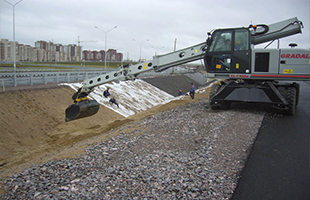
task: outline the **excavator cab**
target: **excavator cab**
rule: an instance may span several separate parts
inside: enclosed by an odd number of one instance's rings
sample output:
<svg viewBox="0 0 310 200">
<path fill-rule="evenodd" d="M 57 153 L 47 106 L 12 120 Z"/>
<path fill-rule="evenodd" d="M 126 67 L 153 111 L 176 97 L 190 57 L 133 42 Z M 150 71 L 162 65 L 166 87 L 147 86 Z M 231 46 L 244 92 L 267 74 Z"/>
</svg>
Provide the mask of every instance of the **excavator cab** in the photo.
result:
<svg viewBox="0 0 310 200">
<path fill-rule="evenodd" d="M 268 25 L 263 24 L 251 25 L 247 28 L 223 29 L 219 29 L 214 31 L 207 41 L 208 46 L 204 56 L 207 73 L 207 77 L 223 79 L 219 85 L 214 85 L 211 87 L 209 103 L 210 102 L 211 109 L 229 109 L 230 105 L 235 102 L 262 103 L 268 104 L 275 108 L 280 110 L 285 114 L 294 115 L 298 102 L 300 90 L 299 84 L 295 82 L 291 83 L 281 81 L 296 80 L 309 80 L 309 61 L 307 57 L 309 51 L 300 49 L 267 49 L 271 43 L 281 38 L 300 33 L 303 26 L 301 21 L 296 18 L 292 18 L 284 21 Z M 270 43 L 264 48 L 253 48 L 254 45 L 262 44 L 266 42 Z"/>
<path fill-rule="evenodd" d="M 214 31 L 211 37 L 208 42 L 208 47 L 204 57 L 205 62 L 208 73 L 251 73 L 250 62 L 251 55 L 250 46 L 250 33 L 248 29 L 244 28 L 238 28 L 236 29 L 221 29 Z"/>
</svg>

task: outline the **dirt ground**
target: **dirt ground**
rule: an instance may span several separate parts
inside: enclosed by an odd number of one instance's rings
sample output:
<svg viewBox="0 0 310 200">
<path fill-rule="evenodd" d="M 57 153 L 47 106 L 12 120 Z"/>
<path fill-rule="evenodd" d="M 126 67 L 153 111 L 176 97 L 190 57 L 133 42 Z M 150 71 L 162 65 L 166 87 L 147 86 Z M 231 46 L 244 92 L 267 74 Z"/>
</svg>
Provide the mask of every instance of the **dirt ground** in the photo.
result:
<svg viewBox="0 0 310 200">
<path fill-rule="evenodd" d="M 97 142 L 99 136 L 101 140 L 106 140 L 118 134 L 109 131 L 126 123 L 132 123 L 135 121 L 162 111 L 173 108 L 188 103 L 201 100 L 207 98 L 209 88 L 206 93 L 196 94 L 195 101 L 187 97 L 181 100 L 176 100 L 164 105 L 160 105 L 127 118 L 126 118 L 101 105 L 97 114 L 90 117 L 68 122 L 65 122 L 65 110 L 72 102 L 71 97 L 74 92 L 72 89 L 66 86 L 57 86 L 52 88 L 11 91 L 0 94 L 0 160 L 0 178 L 12 175 L 30 166 L 45 163 L 51 160 L 56 160 L 75 157 L 83 154 L 85 147 Z"/>
</svg>

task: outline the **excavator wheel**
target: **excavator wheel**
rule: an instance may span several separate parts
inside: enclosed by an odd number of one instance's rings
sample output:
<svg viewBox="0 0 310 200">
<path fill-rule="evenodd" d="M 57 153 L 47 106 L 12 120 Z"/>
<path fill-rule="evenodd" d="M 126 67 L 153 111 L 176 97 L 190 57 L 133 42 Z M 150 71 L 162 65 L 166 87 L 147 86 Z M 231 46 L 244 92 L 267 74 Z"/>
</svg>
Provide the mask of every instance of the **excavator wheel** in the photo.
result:
<svg viewBox="0 0 310 200">
<path fill-rule="evenodd" d="M 220 90 L 221 86 L 217 84 L 214 84 L 211 88 L 210 94 L 209 97 L 210 106 L 212 110 L 216 110 L 220 109 L 220 106 L 212 104 L 211 101 L 211 100 L 219 90 Z"/>
<path fill-rule="evenodd" d="M 91 116 L 97 113 L 99 109 L 99 103 L 95 100 L 84 100 L 71 105 L 66 109 L 65 114 L 66 112 L 66 116 L 65 120 L 66 122 L 82 118 Z"/>
<path fill-rule="evenodd" d="M 292 115 L 292 116 L 295 115 L 296 106 L 297 102 L 296 104 L 297 96 L 297 89 L 293 86 L 292 86 L 287 89 L 286 101 L 287 99 L 288 103 L 288 110 L 286 110 L 285 114 Z"/>
<path fill-rule="evenodd" d="M 212 99 L 218 92 L 221 88 L 221 87 L 225 87 L 223 84 L 222 86 L 220 85 L 216 84 L 212 86 L 210 93 L 209 99 L 210 105 L 212 110 L 216 110 L 220 109 L 227 110 L 230 108 L 231 104 L 231 102 L 226 100 L 227 101 L 221 100 L 222 101 L 217 101 L 217 104 L 212 103 Z"/>
</svg>

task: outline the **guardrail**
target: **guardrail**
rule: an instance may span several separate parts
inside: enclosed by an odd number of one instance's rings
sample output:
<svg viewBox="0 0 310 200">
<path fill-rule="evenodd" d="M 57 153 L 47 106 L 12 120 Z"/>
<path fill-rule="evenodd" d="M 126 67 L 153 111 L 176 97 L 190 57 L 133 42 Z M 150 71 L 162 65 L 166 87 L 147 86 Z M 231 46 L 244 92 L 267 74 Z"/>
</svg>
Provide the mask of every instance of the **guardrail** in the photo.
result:
<svg viewBox="0 0 310 200">
<path fill-rule="evenodd" d="M 38 68 L 17 68 L 16 71 L 17 73 L 26 72 L 60 72 L 69 71 L 67 72 L 76 71 L 83 71 L 81 72 L 90 71 L 101 71 L 97 69 L 81 69 L 75 68 L 69 69 L 71 68 L 65 69 L 67 68 L 62 69 L 46 68 L 36 69 Z M 0 67 L 0 73 L 14 73 L 14 70 L 10 68 L 2 67 Z"/>
<path fill-rule="evenodd" d="M 16 87 L 22 85 L 33 85 L 42 84 L 57 83 L 61 83 L 80 82 L 88 78 L 92 78 L 112 71 L 116 71 L 116 69 L 104 69 L 95 71 L 91 70 L 85 71 L 78 70 L 72 71 L 71 70 L 67 71 L 52 71 L 46 72 L 42 71 L 42 72 L 38 71 L 32 72 L 22 72 L 18 71 L 15 73 L 12 72 L 8 73 L 0 73 L 0 89 L 2 86 L 3 90 L 5 87 L 14 86 Z M 172 73 L 183 74 L 188 73 L 192 73 L 193 70 L 177 68 L 174 70 L 172 68 L 159 72 L 151 71 L 140 74 L 140 76 L 149 76 L 164 75 L 168 75 Z"/>
<path fill-rule="evenodd" d="M 0 86 L 3 87 L 25 85 L 47 84 L 52 83 L 62 83 L 79 82 L 84 80 L 88 78 L 90 78 L 101 75 L 113 70 L 102 70 L 98 71 L 70 71 L 48 72 L 27 72 L 5 73 L 0 73 Z"/>
</svg>

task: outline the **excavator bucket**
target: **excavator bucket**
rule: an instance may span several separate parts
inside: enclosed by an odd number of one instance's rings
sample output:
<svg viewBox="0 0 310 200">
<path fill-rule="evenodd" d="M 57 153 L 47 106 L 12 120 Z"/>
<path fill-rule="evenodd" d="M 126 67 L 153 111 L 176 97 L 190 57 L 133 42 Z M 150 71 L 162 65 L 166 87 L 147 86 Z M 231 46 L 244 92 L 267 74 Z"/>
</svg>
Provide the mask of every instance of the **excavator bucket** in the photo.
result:
<svg viewBox="0 0 310 200">
<path fill-rule="evenodd" d="M 78 102 L 75 104 L 70 105 L 66 110 L 65 112 L 66 114 L 65 122 L 66 120 L 66 122 L 78 119 L 91 116 L 97 113 L 99 109 L 99 103 L 95 100 L 87 100 L 79 102 Z"/>
</svg>

